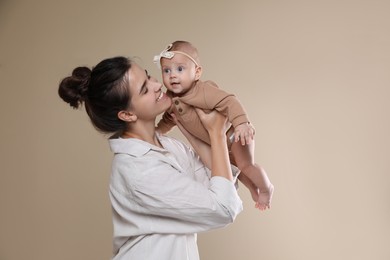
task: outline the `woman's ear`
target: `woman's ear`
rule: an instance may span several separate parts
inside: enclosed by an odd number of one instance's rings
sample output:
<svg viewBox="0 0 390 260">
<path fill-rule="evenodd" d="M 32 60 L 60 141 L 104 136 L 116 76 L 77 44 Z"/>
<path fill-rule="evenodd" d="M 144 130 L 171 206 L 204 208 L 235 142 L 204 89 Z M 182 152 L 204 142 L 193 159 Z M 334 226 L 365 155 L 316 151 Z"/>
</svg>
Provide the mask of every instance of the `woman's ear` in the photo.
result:
<svg viewBox="0 0 390 260">
<path fill-rule="evenodd" d="M 196 66 L 195 75 L 195 80 L 199 80 L 202 74 L 202 67 L 200 66 Z"/>
<path fill-rule="evenodd" d="M 135 122 L 137 120 L 137 116 L 133 113 L 129 111 L 121 110 L 123 111 L 119 111 L 117 115 L 120 120 L 127 122 Z"/>
</svg>

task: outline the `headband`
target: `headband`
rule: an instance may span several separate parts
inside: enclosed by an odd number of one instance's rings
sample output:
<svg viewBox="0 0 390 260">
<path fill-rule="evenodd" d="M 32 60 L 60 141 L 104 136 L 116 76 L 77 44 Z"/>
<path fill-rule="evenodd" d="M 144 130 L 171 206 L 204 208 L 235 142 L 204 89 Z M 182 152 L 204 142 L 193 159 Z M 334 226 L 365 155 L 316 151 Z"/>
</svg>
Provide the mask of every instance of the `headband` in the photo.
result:
<svg viewBox="0 0 390 260">
<path fill-rule="evenodd" d="M 171 58 L 173 58 L 175 54 L 181 54 L 187 57 L 192 61 L 193 61 L 196 66 L 200 66 L 199 65 L 195 60 L 195 59 L 188 54 L 184 52 L 180 51 L 168 51 L 172 48 L 172 44 L 170 44 L 158 55 L 154 56 L 154 60 L 153 58 L 154 64 L 155 62 L 160 69 L 161 67 L 161 63 L 160 65 L 161 58 L 173 59 Z"/>
</svg>

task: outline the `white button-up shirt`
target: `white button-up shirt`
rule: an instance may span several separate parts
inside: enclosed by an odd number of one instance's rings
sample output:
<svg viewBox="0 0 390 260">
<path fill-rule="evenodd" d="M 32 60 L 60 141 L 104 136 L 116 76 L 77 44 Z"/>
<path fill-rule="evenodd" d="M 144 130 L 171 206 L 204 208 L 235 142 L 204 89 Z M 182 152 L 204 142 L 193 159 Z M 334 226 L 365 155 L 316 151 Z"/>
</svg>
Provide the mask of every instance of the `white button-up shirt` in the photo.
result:
<svg viewBox="0 0 390 260">
<path fill-rule="evenodd" d="M 222 177 L 209 177 L 209 171 L 190 148 L 178 140 L 165 136 L 158 136 L 164 149 L 155 146 L 137 139 L 109 139 L 111 149 L 115 154 L 113 161 L 110 188 L 110 196 L 113 212 L 113 232 L 114 260 L 199 260 L 199 255 L 196 240 L 196 233 L 226 226 L 233 221 L 242 209 L 242 203 L 232 182 Z"/>
</svg>

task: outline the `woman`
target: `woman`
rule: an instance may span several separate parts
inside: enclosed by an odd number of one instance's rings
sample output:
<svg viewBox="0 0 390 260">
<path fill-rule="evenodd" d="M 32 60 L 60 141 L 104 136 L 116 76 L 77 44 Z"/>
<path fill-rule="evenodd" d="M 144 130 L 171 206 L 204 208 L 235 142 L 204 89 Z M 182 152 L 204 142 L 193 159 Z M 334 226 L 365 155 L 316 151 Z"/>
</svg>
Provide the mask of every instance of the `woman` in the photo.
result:
<svg viewBox="0 0 390 260">
<path fill-rule="evenodd" d="M 229 163 L 225 132 L 226 128 L 226 118 L 216 112 L 206 115 L 201 111 L 197 111 L 210 136 L 212 148 L 184 132 L 197 154 L 184 144 L 172 138 L 158 134 L 155 130 L 156 117 L 170 107 L 171 101 L 162 91 L 162 84 L 151 77 L 138 65 L 123 56 L 104 60 L 91 70 L 85 67 L 79 67 L 73 70 L 72 75 L 63 79 L 59 87 L 59 96 L 76 109 L 83 103 L 94 127 L 104 133 L 114 133 L 109 142 L 114 155 L 110 185 L 110 198 L 113 210 L 114 248 L 114 259 L 149 259 L 168 260 L 199 259 L 196 241 L 196 233 L 226 226 L 231 223 L 242 209 L 242 203 L 236 192 L 232 171 L 237 172 L 236 168 L 232 169 Z"/>
</svg>

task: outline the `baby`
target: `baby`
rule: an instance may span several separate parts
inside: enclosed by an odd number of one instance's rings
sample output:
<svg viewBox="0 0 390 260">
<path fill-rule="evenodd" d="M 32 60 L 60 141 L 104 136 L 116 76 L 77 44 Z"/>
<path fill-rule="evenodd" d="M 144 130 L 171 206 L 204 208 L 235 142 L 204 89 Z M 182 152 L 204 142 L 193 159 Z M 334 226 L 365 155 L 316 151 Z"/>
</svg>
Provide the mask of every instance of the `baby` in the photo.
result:
<svg viewBox="0 0 390 260">
<path fill-rule="evenodd" d="M 168 91 L 166 92 L 172 99 L 172 106 L 163 116 L 157 126 L 157 130 L 162 133 L 166 133 L 174 127 L 175 123 L 171 114 L 175 115 L 177 121 L 181 123 L 188 132 L 207 143 L 210 144 L 208 133 L 202 124 L 194 108 L 199 108 L 205 111 L 209 111 L 214 109 L 225 115 L 232 126 L 227 132 L 229 150 L 231 155 L 231 162 L 241 170 L 239 177 L 240 181 L 248 188 L 255 203 L 255 207 L 261 210 L 264 210 L 270 207 L 272 197 L 274 188 L 263 168 L 254 162 L 254 149 L 255 145 L 253 137 L 255 132 L 243 107 L 239 100 L 234 95 L 221 90 L 213 81 L 200 81 L 202 70 L 197 49 L 191 43 L 184 41 L 175 41 L 154 58 L 154 62 L 161 68 L 163 82 Z"/>
</svg>

